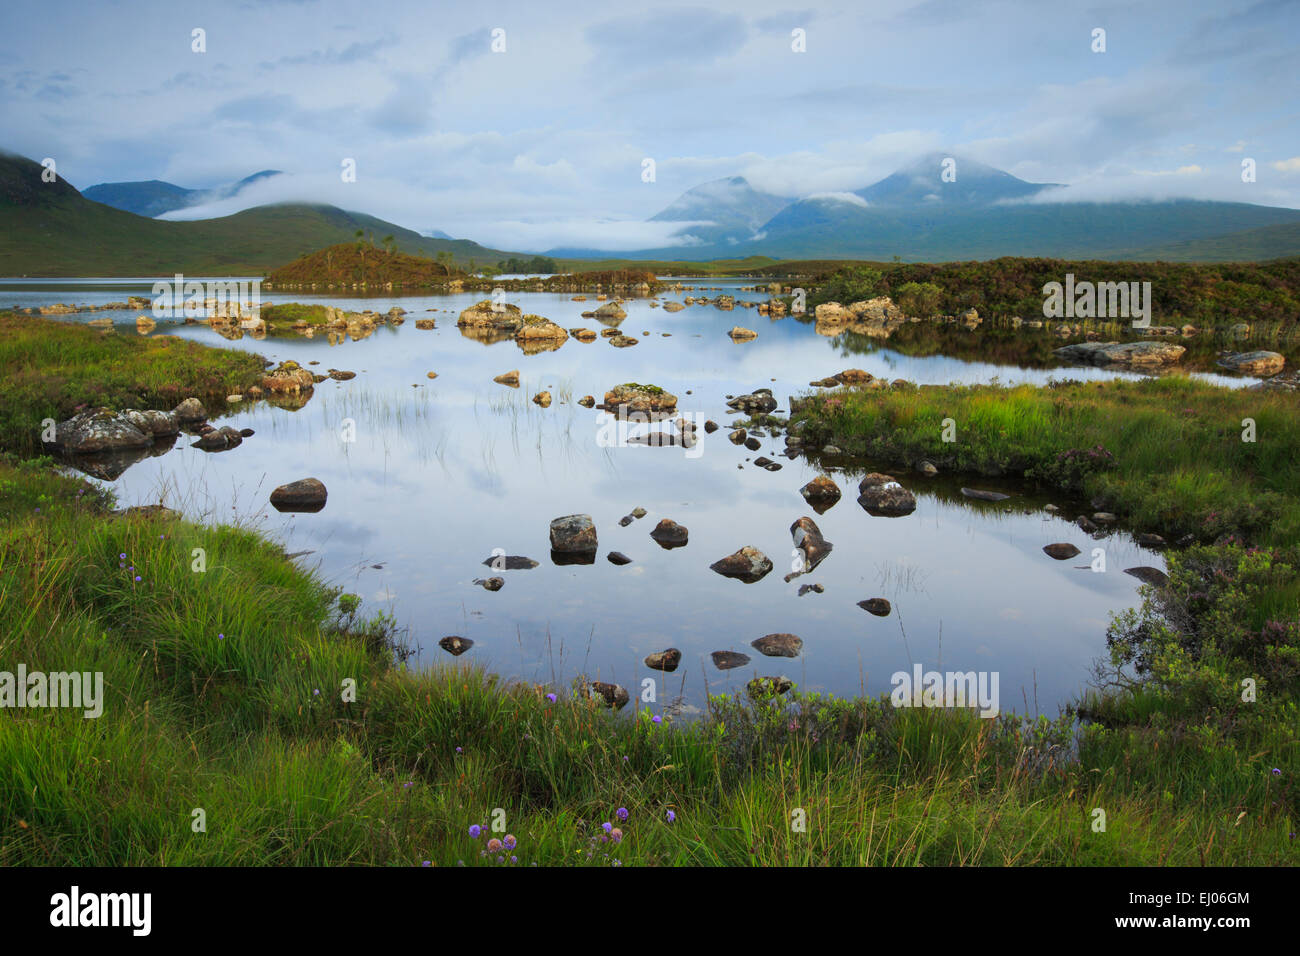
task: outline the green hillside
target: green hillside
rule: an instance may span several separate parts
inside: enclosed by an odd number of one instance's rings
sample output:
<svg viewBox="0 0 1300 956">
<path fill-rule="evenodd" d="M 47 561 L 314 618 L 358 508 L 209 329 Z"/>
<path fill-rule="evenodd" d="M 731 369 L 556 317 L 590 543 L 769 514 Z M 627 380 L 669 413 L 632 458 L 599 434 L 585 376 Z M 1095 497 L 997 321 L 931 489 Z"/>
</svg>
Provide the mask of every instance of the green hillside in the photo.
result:
<svg viewBox="0 0 1300 956">
<path fill-rule="evenodd" d="M 1178 262 L 1230 262 L 1261 261 L 1300 256 L 1300 222 L 1261 227 L 1209 238 L 1179 241 L 1146 247 L 1115 255 L 1117 259 L 1159 260 Z"/>
<path fill-rule="evenodd" d="M 363 230 L 379 242 L 391 234 L 398 252 L 429 257 L 450 251 L 457 266 L 482 265 L 513 254 L 465 240 L 432 239 L 377 218 L 327 205 L 285 204 L 259 207 L 217 219 L 174 222 L 150 219 L 87 200 L 66 181 L 41 182 L 42 166 L 22 157 L 0 154 L 0 276 L 87 276 L 166 275 L 180 272 L 201 275 L 259 275 L 324 247 L 355 241 L 356 230 Z"/>
</svg>

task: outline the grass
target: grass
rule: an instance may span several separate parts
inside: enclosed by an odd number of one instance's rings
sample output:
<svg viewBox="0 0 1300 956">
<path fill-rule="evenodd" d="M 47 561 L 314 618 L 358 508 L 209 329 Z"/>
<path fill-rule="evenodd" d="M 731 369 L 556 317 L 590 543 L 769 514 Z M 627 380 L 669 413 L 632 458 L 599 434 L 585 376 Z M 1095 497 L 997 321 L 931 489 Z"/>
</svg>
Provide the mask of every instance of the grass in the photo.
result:
<svg viewBox="0 0 1300 956">
<path fill-rule="evenodd" d="M 1205 542 L 1231 532 L 1265 544 L 1290 543 L 1300 535 L 1300 459 L 1295 452 L 1300 434 L 1297 396 L 1279 391 L 1229 390 L 1177 375 L 1150 379 L 1060 383 L 1048 388 L 983 386 L 874 390 L 837 389 L 802 400 L 792 418 L 814 444 L 834 443 L 847 452 L 909 468 L 925 458 L 947 471 L 1023 475 L 1044 485 L 1098 500 L 1098 508 L 1125 516 L 1137 530 L 1161 533 L 1172 540 L 1188 535 Z M 1243 441 L 1247 419 L 1254 421 L 1255 441 Z M 955 440 L 945 441 L 945 421 L 952 421 Z M 1113 460 L 1087 454 L 1100 446 Z"/>
<path fill-rule="evenodd" d="M 224 407 L 224 397 L 260 382 L 265 359 L 253 353 L 216 349 L 170 336 L 134 336 L 33 316 L 0 313 L 0 367 L 6 371 L 0 382 L 0 448 L 24 454 L 39 454 L 42 423 L 47 418 L 63 421 L 81 407 L 152 408 L 169 410 L 187 397 L 196 396 L 208 407 Z"/>
<path fill-rule="evenodd" d="M 678 723 L 669 701 L 638 712 L 611 713 L 573 689 L 506 682 L 472 667 L 448 663 L 425 672 L 410 671 L 394 622 L 289 561 L 279 548 L 248 528 L 113 515 L 111 497 L 41 460 L 0 457 L 0 661 L 32 671 L 102 671 L 106 697 L 101 718 L 63 709 L 8 710 L 0 721 L 0 865 L 1132 865 L 1282 865 L 1296 861 L 1299 652 L 1293 552 L 1223 543 L 1170 556 L 1171 589 L 1113 625 L 1110 688 L 1058 720 L 893 707 L 879 698 L 840 699 L 794 691 L 780 699 L 715 696 L 701 719 Z M 1254 400 L 1262 437 L 1292 439 L 1282 400 L 1162 382 L 1101 389 L 839 393 L 840 406 L 804 408 L 805 428 L 833 430 L 845 444 L 897 432 L 895 448 L 941 454 L 924 443 L 941 416 L 955 418 L 963 444 L 948 467 L 1014 458 L 1075 483 L 1139 474 L 1129 455 L 1158 483 L 1172 467 L 1168 495 L 1217 487 L 1256 502 L 1275 489 L 1282 503 L 1278 524 L 1253 529 L 1261 539 L 1285 533 L 1297 465 L 1279 452 L 1218 462 L 1217 422 Z M 1163 428 L 1157 407 L 1194 402 L 1197 414 L 1178 418 L 1189 447 L 1159 453 L 1143 429 Z M 1100 436 L 1112 440 L 1116 464 L 1103 469 L 1059 461 L 1059 448 Z M 147 340 L 119 354 L 119 377 L 155 375 Z M 199 350 L 193 367 L 214 375 L 227 353 Z M 1258 680 L 1258 701 L 1240 704 L 1237 679 L 1245 672 Z M 51 343 L 78 342 L 85 331 L 69 325 L 47 330 Z M 6 336 L 10 360 L 31 364 Z M 510 834 L 512 849 L 487 847 Z M 27 353 L 48 347 L 28 336 Z"/>
<path fill-rule="evenodd" d="M 1271 774 L 1289 747 L 1294 775 L 1294 732 L 1254 741 L 1249 753 L 1225 751 L 1216 733 L 1172 729 L 1154 743 L 1130 729 L 1085 731 L 1072 760 L 1070 722 L 983 721 L 964 713 L 895 709 L 876 699 L 843 700 L 799 693 L 791 706 L 715 697 L 708 716 L 688 724 L 654 723 L 648 713 L 614 715 L 566 689 L 504 683 L 476 669 L 450 665 L 415 674 L 392 652 L 390 621 L 362 621 L 355 596 L 341 596 L 250 531 L 164 520 L 105 517 L 103 502 L 78 481 L 11 461 L 0 466 L 0 658 L 38 670 L 102 670 L 108 695 L 103 716 L 93 721 L 63 710 L 10 711 L 0 729 L 0 865 L 341 865 L 495 865 L 496 853 L 480 856 L 489 838 L 514 835 L 518 864 L 638 865 L 1265 864 L 1294 860 L 1294 778 Z M 505 830 L 470 838 L 470 825 L 490 826 L 497 812 Z M 601 841 L 604 821 L 621 828 L 622 842 Z M 1107 811 L 1107 832 L 1092 832 L 1092 810 Z M 207 553 L 207 571 L 191 570 L 195 547 Z M 348 679 L 355 681 L 355 700 L 343 699 Z M 207 830 L 193 829 L 199 809 Z"/>
</svg>

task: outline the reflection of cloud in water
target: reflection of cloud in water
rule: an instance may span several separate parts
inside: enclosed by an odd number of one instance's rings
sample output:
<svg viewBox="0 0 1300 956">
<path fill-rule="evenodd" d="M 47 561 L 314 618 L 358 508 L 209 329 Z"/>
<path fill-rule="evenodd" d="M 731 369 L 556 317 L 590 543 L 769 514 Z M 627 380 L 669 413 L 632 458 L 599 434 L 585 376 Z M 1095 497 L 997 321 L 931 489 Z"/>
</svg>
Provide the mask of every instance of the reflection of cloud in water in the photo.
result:
<svg viewBox="0 0 1300 956">
<path fill-rule="evenodd" d="M 708 307 L 667 313 L 632 300 L 624 327 L 655 333 L 632 350 L 570 341 L 554 351 L 525 356 L 511 341 L 485 346 L 450 329 L 416 330 L 413 322 L 331 348 L 325 338 L 226 342 L 201 325 L 176 328 L 181 337 L 359 373 L 347 386 L 323 382 L 303 409 L 293 412 L 254 403 L 227 420 L 257 431 L 236 450 L 213 456 L 186 447 L 136 463 L 114 485 L 123 506 L 157 501 L 160 489 L 190 515 L 246 519 L 296 550 L 311 549 L 324 577 L 368 595 L 361 613 L 391 612 L 424 650 L 412 667 L 447 658 L 435 642 L 450 633 L 478 641 L 465 658 L 525 679 L 566 684 L 581 669 L 635 689 L 645 654 L 674 645 L 684 653 L 670 687 L 701 706 L 705 689 L 737 689 L 765 660 L 722 676 L 708 662 L 713 650 L 742 649 L 766 633 L 791 632 L 804 639 L 804 653 L 782 669 L 806 688 L 845 694 L 888 691 L 890 674 L 941 650 L 945 667 L 1000 670 L 1005 699 L 1036 682 L 1044 709 L 1084 688 L 1093 659 L 1105 653 L 1106 612 L 1135 604 L 1138 583 L 1123 567 L 1164 564 L 1121 534 L 1095 542 L 1064 517 L 1043 519 L 1044 497 L 1019 495 L 1001 507 L 962 499 L 957 482 L 901 478 L 918 496 L 917 512 L 901 519 L 872 518 L 853 501 L 860 469 L 830 472 L 846 496 L 815 521 L 835 549 L 815 571 L 788 584 L 791 521 L 813 513 L 797 490 L 822 469 L 777 455 L 784 442 L 764 435 L 758 453 L 731 445 L 724 396 L 770 386 L 783 409 L 810 381 L 845 367 L 834 343 L 795 321 L 762 323 L 758 340 L 737 348 L 724 334 L 740 317 Z M 723 429 L 701 437 L 701 457 L 688 459 L 679 447 L 600 448 L 596 413 L 571 403 L 629 381 L 657 383 L 679 396 L 679 410 L 714 419 Z M 591 566 L 553 566 L 549 560 L 548 521 L 572 513 L 591 513 L 599 535 L 599 559 Z M 266 498 L 276 485 L 309 476 L 325 482 L 330 498 L 322 513 L 289 517 L 272 513 Z M 923 382 L 955 378 L 949 360 L 876 354 L 849 363 Z M 719 577 L 707 565 L 748 543 L 768 554 L 778 570 L 752 586 Z M 494 546 L 543 562 L 536 570 L 505 572 L 506 587 L 492 595 L 471 584 Z M 1058 565 L 1039 550 L 1054 540 L 1107 548 L 1108 574 Z M 418 315 L 431 306 L 457 311 L 484 296 L 315 300 L 384 312 L 394 303 Z M 571 328 L 584 307 L 563 294 L 513 296 L 520 307 Z M 691 529 L 687 547 L 664 552 L 648 535 L 663 516 Z M 855 602 L 884 593 L 895 603 L 891 618 L 871 618 Z M 960 375 L 1000 373 L 1010 380 L 1035 380 L 1033 372 L 965 364 Z M 524 388 L 508 390 L 491 378 L 519 367 Z M 772 474 L 744 461 L 764 453 L 784 467 Z M 351 416 L 357 423 L 357 442 L 340 442 L 340 421 Z M 530 399 L 542 387 L 552 391 L 556 403 L 541 410 Z M 624 529 L 617 520 L 638 505 L 650 512 Z M 634 564 L 618 568 L 604 558 L 613 549 L 629 554 Z M 797 596 L 800 583 L 822 583 L 825 593 Z"/>
</svg>

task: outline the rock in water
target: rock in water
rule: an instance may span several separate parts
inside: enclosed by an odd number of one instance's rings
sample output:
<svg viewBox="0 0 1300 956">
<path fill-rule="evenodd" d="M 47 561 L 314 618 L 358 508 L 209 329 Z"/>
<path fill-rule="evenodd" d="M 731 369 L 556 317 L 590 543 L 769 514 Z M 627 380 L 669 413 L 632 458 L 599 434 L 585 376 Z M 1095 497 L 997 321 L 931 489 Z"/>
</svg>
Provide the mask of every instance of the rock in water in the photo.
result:
<svg viewBox="0 0 1300 956">
<path fill-rule="evenodd" d="M 576 514 L 555 519 L 550 523 L 550 539 L 552 550 L 561 553 L 593 553 L 598 549 L 597 533 L 590 515 Z"/>
<path fill-rule="evenodd" d="M 1067 560 L 1076 556 L 1082 552 L 1073 544 L 1063 542 L 1046 545 L 1042 550 L 1051 557 L 1057 560 Z"/>
<path fill-rule="evenodd" d="M 729 651 L 716 651 L 711 653 L 711 658 L 716 668 L 720 670 L 732 669 L 746 665 L 750 662 L 749 656 L 742 653 Z"/>
<path fill-rule="evenodd" d="M 627 704 L 630 698 L 627 690 L 621 686 L 616 684 L 598 681 L 586 683 L 585 689 L 590 697 L 602 700 L 606 706 L 616 709 L 620 709 Z"/>
<path fill-rule="evenodd" d="M 745 546 L 728 556 L 712 564 L 711 569 L 724 576 L 738 579 L 746 583 L 757 582 L 772 570 L 773 564 L 762 552 L 751 546 Z"/>
<path fill-rule="evenodd" d="M 675 648 L 670 648 L 663 651 L 650 654 L 644 660 L 645 665 L 649 668 L 671 673 L 678 667 L 681 659 L 681 651 Z"/>
<path fill-rule="evenodd" d="M 520 386 L 519 370 L 513 370 L 497 376 L 493 379 L 494 382 L 516 388 Z"/>
<path fill-rule="evenodd" d="M 663 518 L 651 532 L 650 536 L 665 549 L 671 549 L 685 546 L 688 542 L 688 529 L 669 519 Z"/>
<path fill-rule="evenodd" d="M 1246 353 L 1231 353 L 1220 358 L 1217 364 L 1225 369 L 1255 376 L 1268 376 L 1280 373 L 1285 365 L 1284 355 L 1270 351 L 1255 351 Z"/>
<path fill-rule="evenodd" d="M 892 607 L 889 601 L 883 598 L 873 598 L 858 602 L 858 606 L 875 616 L 882 617 L 887 616 L 891 613 Z"/>
<path fill-rule="evenodd" d="M 458 636 L 445 636 L 438 641 L 439 646 L 446 651 L 454 656 L 458 656 L 462 654 L 473 646 L 474 642 L 470 639 Z"/>
<path fill-rule="evenodd" d="M 306 478 L 277 487 L 270 496 L 270 502 L 279 512 L 303 512 L 312 513 L 322 511 L 327 499 L 327 490 L 323 483 L 314 478 Z"/>
<path fill-rule="evenodd" d="M 805 572 L 815 569 L 833 549 L 833 545 L 825 539 L 816 523 L 809 517 L 798 518 L 791 526 L 790 530 L 795 548 L 803 552 L 805 559 Z"/>
<path fill-rule="evenodd" d="M 525 556 L 513 555 L 494 555 L 481 562 L 486 566 L 495 571 L 510 570 L 533 569 L 540 563 Z"/>
<path fill-rule="evenodd" d="M 872 473 L 865 476 L 860 483 L 858 503 L 873 516 L 893 517 L 911 514 L 916 508 L 916 497 L 890 476 L 878 473 Z"/>
<path fill-rule="evenodd" d="M 793 682 L 785 676 L 769 677 L 765 676 L 751 679 L 746 686 L 747 693 L 752 700 L 759 701 L 786 693 L 793 687 Z"/>
<path fill-rule="evenodd" d="M 504 585 L 504 579 L 500 577 L 495 576 L 487 579 L 475 579 L 474 584 L 482 586 L 486 590 L 494 592 L 500 590 Z"/>
<path fill-rule="evenodd" d="M 1148 566 L 1138 566 L 1131 568 L 1125 569 L 1124 573 L 1134 576 L 1144 583 L 1158 587 L 1162 587 L 1168 583 L 1168 576 L 1159 569 Z"/>
<path fill-rule="evenodd" d="M 802 649 L 803 643 L 801 639 L 793 634 L 783 633 L 775 633 L 767 635 L 752 642 L 751 645 L 763 655 L 771 657 L 785 657 L 792 658 L 798 656 Z"/>
<path fill-rule="evenodd" d="M 107 408 L 97 408 L 84 411 L 57 425 L 55 431 L 55 443 L 65 452 L 76 454 L 93 454 L 147 448 L 154 443 L 154 433 L 138 427 L 124 414 L 120 415 Z"/>
<path fill-rule="evenodd" d="M 631 559 L 620 551 L 612 551 L 606 556 L 609 562 L 617 566 L 623 566 L 631 563 Z"/>
<path fill-rule="evenodd" d="M 840 500 L 842 494 L 837 484 L 829 477 L 823 475 L 815 478 L 800 489 L 800 493 L 811 506 L 816 510 L 818 514 L 822 514 Z"/>
<path fill-rule="evenodd" d="M 968 488 L 964 487 L 961 490 L 962 495 L 972 499 L 994 502 L 1007 499 L 1009 495 L 998 492 Z"/>
</svg>

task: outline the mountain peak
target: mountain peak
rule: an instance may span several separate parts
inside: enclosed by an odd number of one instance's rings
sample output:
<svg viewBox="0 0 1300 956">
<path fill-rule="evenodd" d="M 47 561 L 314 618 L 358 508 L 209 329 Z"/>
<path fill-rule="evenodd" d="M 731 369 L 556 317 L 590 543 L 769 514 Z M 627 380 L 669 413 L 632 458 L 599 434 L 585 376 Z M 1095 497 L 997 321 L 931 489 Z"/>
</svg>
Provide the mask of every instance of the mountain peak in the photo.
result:
<svg viewBox="0 0 1300 956">
<path fill-rule="evenodd" d="M 1002 170 L 951 152 L 936 151 L 925 155 L 878 182 L 855 193 L 874 205 L 893 206 L 931 205 L 986 205 L 1006 200 L 1027 198 L 1045 189 L 1060 185 L 1052 183 L 1030 183 Z"/>
</svg>

